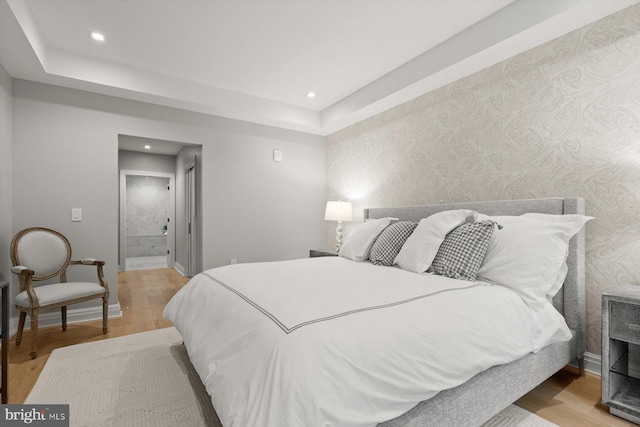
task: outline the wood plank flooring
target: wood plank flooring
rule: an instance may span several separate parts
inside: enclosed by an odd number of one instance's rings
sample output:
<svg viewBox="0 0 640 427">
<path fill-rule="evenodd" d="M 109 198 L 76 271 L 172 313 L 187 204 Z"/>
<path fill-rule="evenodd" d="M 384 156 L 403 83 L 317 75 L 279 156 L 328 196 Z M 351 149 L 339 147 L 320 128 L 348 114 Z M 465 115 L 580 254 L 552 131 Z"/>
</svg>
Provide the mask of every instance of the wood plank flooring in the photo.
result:
<svg viewBox="0 0 640 427">
<path fill-rule="evenodd" d="M 121 318 L 109 319 L 108 334 L 102 334 L 102 321 L 70 324 L 64 333 L 60 327 L 39 328 L 38 357 L 32 360 L 29 355 L 30 347 L 30 331 L 25 331 L 21 345 L 15 346 L 15 337 L 9 341 L 9 394 L 8 403 L 23 403 L 36 381 L 52 350 L 71 345 L 105 339 L 172 326 L 173 325 L 162 317 L 163 308 L 169 300 L 188 280 L 175 270 L 168 268 L 164 269 L 127 271 L 119 273 L 118 297 L 123 314 Z"/>
<path fill-rule="evenodd" d="M 23 403 L 35 383 L 51 352 L 56 348 L 168 327 L 172 324 L 162 317 L 163 308 L 168 301 L 188 280 L 180 275 L 175 269 L 165 269 L 130 271 L 119 273 L 119 299 L 123 313 L 122 318 L 109 320 L 109 332 L 105 335 L 101 333 L 101 321 L 69 325 L 66 332 L 62 332 L 60 327 L 41 329 L 39 335 L 39 355 L 34 361 L 29 357 L 30 341 L 30 331 L 25 331 L 22 344 L 16 347 L 14 339 L 10 340 L 9 387 L 9 403 Z M 516 404 L 562 427 L 636 426 L 631 423 L 609 414 L 608 409 L 600 404 L 600 377 L 588 373 L 583 377 L 564 369 L 519 400 Z"/>
</svg>

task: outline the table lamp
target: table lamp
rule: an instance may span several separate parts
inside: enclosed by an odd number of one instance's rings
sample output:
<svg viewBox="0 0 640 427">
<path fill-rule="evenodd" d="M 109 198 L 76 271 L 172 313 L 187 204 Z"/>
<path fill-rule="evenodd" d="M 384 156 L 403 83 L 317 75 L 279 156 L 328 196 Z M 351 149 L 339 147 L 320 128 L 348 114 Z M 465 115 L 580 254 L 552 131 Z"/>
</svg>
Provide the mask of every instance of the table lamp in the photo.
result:
<svg viewBox="0 0 640 427">
<path fill-rule="evenodd" d="M 352 206 L 350 202 L 334 201 L 328 201 L 326 207 L 324 220 L 338 221 L 338 225 L 336 231 L 336 251 L 339 252 L 342 245 L 343 232 L 342 221 L 352 221 L 353 217 L 352 212 Z"/>
</svg>

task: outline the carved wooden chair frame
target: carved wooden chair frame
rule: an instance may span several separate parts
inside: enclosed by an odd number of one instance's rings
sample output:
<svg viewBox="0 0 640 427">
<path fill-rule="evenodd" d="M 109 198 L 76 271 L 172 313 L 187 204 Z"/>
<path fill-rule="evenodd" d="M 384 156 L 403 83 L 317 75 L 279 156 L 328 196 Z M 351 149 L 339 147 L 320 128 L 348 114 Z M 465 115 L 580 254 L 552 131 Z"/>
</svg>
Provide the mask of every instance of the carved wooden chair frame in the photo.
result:
<svg viewBox="0 0 640 427">
<path fill-rule="evenodd" d="M 19 276 L 20 292 L 26 291 L 30 303 L 28 307 L 15 304 L 16 309 L 20 311 L 19 323 L 16 338 L 16 346 L 21 344 L 26 315 L 30 315 L 32 336 L 30 356 L 34 359 L 37 355 L 38 317 L 40 313 L 49 310 L 60 308 L 62 319 L 62 330 L 67 331 L 67 309 L 68 305 L 99 298 L 103 298 L 103 333 L 107 334 L 109 288 L 104 276 L 103 267 L 106 262 L 89 258 L 75 261 L 71 259 L 72 252 L 70 244 L 66 237 L 57 231 L 42 227 L 32 227 L 20 231 L 12 239 L 10 250 L 10 254 L 13 265 L 12 272 Z M 69 265 L 91 265 L 96 266 L 99 285 L 103 288 L 103 292 L 60 301 L 45 305 L 41 305 L 32 283 L 45 280 L 58 276 L 60 284 L 67 283 L 66 271 Z M 64 242 L 67 252 L 65 260 L 57 270 L 51 273 L 37 276 L 35 271 L 23 266 L 19 257 L 18 248 L 20 241 L 25 235 L 35 231 L 40 231 L 54 234 Z"/>
</svg>

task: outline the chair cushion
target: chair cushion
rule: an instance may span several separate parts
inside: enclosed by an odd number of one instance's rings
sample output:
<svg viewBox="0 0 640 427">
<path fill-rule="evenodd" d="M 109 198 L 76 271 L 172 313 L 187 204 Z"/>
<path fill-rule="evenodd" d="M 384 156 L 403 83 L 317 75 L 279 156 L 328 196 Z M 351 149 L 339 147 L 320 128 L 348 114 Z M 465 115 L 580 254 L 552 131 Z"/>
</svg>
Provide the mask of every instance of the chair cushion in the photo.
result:
<svg viewBox="0 0 640 427">
<path fill-rule="evenodd" d="M 62 283 L 45 285 L 34 287 L 34 290 L 38 298 L 40 306 L 58 303 L 64 301 L 94 295 L 99 295 L 104 293 L 105 289 L 97 283 L 81 282 L 69 282 L 67 283 Z M 30 307 L 30 303 L 26 290 L 18 294 L 15 299 L 15 305 L 22 307 Z"/>
</svg>

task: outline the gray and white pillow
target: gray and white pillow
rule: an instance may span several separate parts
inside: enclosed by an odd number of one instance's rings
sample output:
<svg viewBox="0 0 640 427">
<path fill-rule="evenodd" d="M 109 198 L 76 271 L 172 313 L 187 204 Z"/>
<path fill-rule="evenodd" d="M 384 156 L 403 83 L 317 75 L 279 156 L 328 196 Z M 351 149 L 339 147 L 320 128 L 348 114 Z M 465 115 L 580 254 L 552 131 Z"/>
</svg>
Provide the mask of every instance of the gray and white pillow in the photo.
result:
<svg viewBox="0 0 640 427">
<path fill-rule="evenodd" d="M 475 216 L 477 212 L 469 210 L 459 209 L 461 210 L 450 210 L 438 212 L 420 220 L 415 230 L 404 244 L 394 262 L 397 265 L 402 269 L 421 274 L 429 269 L 440 246 L 449 232 L 458 226 L 466 222 L 467 218 Z"/>
<path fill-rule="evenodd" d="M 474 281 L 483 261 L 493 234 L 498 227 L 497 223 L 491 220 L 475 222 L 462 224 L 447 234 L 437 253 L 431 266 L 435 274 L 462 280 Z"/>
<path fill-rule="evenodd" d="M 376 265 L 392 266 L 395 258 L 408 238 L 417 226 L 417 224 L 407 221 L 402 221 L 389 225 L 378 237 L 371 248 L 370 257 L 370 262 Z"/>
</svg>

